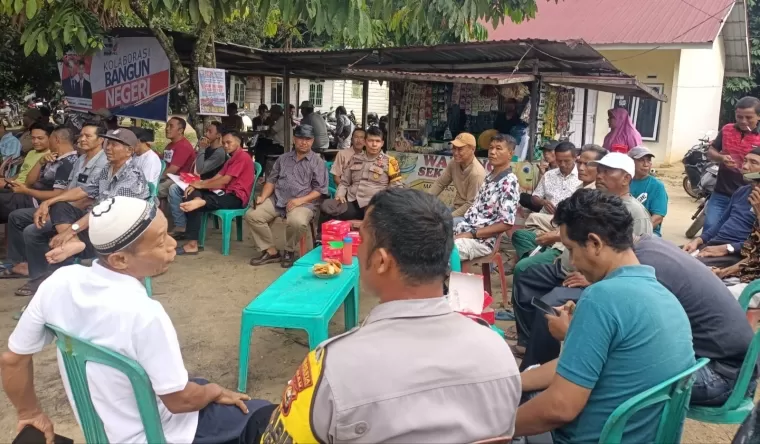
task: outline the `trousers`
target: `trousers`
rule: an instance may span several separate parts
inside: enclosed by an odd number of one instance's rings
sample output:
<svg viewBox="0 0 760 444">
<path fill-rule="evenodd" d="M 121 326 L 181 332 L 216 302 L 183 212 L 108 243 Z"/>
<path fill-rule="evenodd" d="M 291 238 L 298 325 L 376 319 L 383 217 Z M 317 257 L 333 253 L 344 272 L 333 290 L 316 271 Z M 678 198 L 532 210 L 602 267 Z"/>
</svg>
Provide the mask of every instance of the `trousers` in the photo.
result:
<svg viewBox="0 0 760 444">
<path fill-rule="evenodd" d="M 521 270 L 518 274 L 516 269 L 513 278 L 513 306 L 518 336 L 518 344 L 525 347 L 532 334 L 531 328 L 536 311 L 532 304 L 532 300 L 535 296 L 540 299 L 562 285 L 565 278 L 559 262 L 537 264 Z M 524 261 L 536 258 L 544 254 L 545 253 L 521 260 L 516 268 Z"/>
<path fill-rule="evenodd" d="M 180 205 L 183 201 L 184 195 L 184 191 L 176 184 L 172 183 L 168 190 L 167 200 L 172 218 L 175 227 L 185 228 L 187 223 L 185 213 L 180 209 Z"/>
<path fill-rule="evenodd" d="M 189 195 L 187 200 L 191 200 L 196 198 L 200 198 L 206 201 L 206 205 L 193 211 L 186 213 L 187 224 L 186 237 L 189 240 L 198 240 L 202 218 L 205 213 L 221 209 L 238 209 L 243 208 L 243 204 L 239 197 L 233 194 L 224 194 L 220 196 L 211 191 L 205 190 L 195 190 Z"/>
<path fill-rule="evenodd" d="M 273 198 L 269 198 L 255 208 L 252 208 L 247 211 L 244 218 L 256 246 L 260 251 L 264 251 L 270 248 L 275 248 L 274 240 L 271 230 L 271 225 L 280 214 L 274 206 Z M 309 229 L 309 225 L 314 215 L 314 211 L 309 208 L 301 206 L 286 212 L 285 223 L 286 221 L 285 251 L 292 252 L 296 251 L 297 246 L 300 240 L 306 233 Z"/>
<path fill-rule="evenodd" d="M 713 226 L 719 223 L 720 219 L 730 203 L 731 196 L 718 193 L 712 193 L 706 206 L 705 213 L 705 218 L 703 228 L 703 233 L 709 230 Z"/>
<path fill-rule="evenodd" d="M 50 239 L 56 234 L 54 227 L 50 221 L 46 223 L 40 228 L 35 227 L 33 218 L 36 208 L 26 208 L 14 211 L 9 215 L 8 224 L 8 257 L 13 264 L 28 263 L 30 279 L 36 279 L 44 275 L 48 269 L 48 265 L 45 255 L 49 250 Z"/>
<path fill-rule="evenodd" d="M 455 245 L 458 250 L 460 258 L 463 261 L 471 260 L 490 255 L 493 251 L 491 248 L 475 239 L 462 238 L 460 239 L 455 239 Z"/>
</svg>

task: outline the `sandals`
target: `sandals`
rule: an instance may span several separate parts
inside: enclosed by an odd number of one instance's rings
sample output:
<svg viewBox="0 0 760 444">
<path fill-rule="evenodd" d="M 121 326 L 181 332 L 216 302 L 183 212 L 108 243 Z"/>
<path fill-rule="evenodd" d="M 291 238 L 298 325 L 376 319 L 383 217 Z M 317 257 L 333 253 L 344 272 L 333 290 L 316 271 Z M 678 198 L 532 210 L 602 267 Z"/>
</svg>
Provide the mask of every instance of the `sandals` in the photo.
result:
<svg viewBox="0 0 760 444">
<path fill-rule="evenodd" d="M 189 252 L 184 249 L 184 247 L 176 247 L 175 251 L 177 256 L 186 255 L 198 255 L 199 251 L 193 252 Z"/>
<path fill-rule="evenodd" d="M 514 326 L 510 326 L 505 329 L 505 336 L 507 340 L 516 341 L 518 340 L 518 335 L 516 330 L 516 326 L 512 325 Z"/>
<path fill-rule="evenodd" d="M 31 282 L 28 282 L 21 287 L 17 290 L 16 290 L 14 294 L 21 297 L 29 297 L 34 296 L 39 286 Z"/>
<path fill-rule="evenodd" d="M 4 268 L 0 273 L 0 279 L 28 279 L 27 275 L 20 274 L 13 271 L 12 272 L 12 268 Z"/>
</svg>

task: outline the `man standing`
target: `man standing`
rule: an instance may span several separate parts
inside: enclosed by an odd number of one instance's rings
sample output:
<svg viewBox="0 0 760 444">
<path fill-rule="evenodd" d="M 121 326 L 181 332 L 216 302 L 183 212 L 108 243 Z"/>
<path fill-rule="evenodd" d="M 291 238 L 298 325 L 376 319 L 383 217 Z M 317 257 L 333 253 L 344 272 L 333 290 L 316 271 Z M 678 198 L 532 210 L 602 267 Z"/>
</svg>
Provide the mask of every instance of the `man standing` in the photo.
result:
<svg viewBox="0 0 760 444">
<path fill-rule="evenodd" d="M 260 257 L 251 258 L 250 265 L 255 266 L 279 262 L 283 268 L 289 268 L 295 260 L 295 250 L 301 238 L 307 232 L 317 206 L 317 200 L 328 193 L 328 177 L 325 162 L 310 149 L 314 141 L 314 132 L 311 126 L 302 124 L 294 130 L 295 149 L 280 156 L 275 163 L 259 196 L 256 200 L 256 206 L 248 210 L 245 216 L 245 220 L 251 232 L 256 247 L 262 252 Z M 270 226 L 277 217 L 285 218 L 286 225 L 285 252 L 281 256 L 275 246 Z"/>
<path fill-rule="evenodd" d="M 242 147 L 242 136 L 236 131 L 230 131 L 223 136 L 223 145 L 225 151 L 230 157 L 218 174 L 212 178 L 194 182 L 185 191 L 185 202 L 180 205 L 180 210 L 187 214 L 187 230 L 184 237 L 189 241 L 184 245 L 177 248 L 177 255 L 198 254 L 198 240 L 202 218 L 209 212 L 222 209 L 241 209 L 248 205 L 253 186 L 255 174 L 252 159 Z"/>
<path fill-rule="evenodd" d="M 312 148 L 317 151 L 324 150 L 329 148 L 329 137 L 325 120 L 319 113 L 314 113 L 314 105 L 309 101 L 303 101 L 300 106 L 302 116 L 301 124 L 309 125 L 313 128 L 314 138 L 314 143 Z"/>
<path fill-rule="evenodd" d="M 268 150 L 257 148 L 256 153 L 258 157 L 262 162 L 266 162 L 267 155 L 284 153 L 285 147 L 285 136 L 287 130 L 292 136 L 293 126 L 287 126 L 286 117 L 283 113 L 283 108 L 279 105 L 272 105 L 269 119 L 273 122 L 269 130 L 273 145 Z"/>
<path fill-rule="evenodd" d="M 217 175 L 227 159 L 227 155 L 222 145 L 222 126 L 220 122 L 216 121 L 212 121 L 205 129 L 203 138 L 199 141 L 197 153 L 195 160 L 195 173 L 199 175 L 202 180 L 210 179 Z M 172 236 L 177 240 L 183 240 L 186 227 L 186 221 L 185 212 L 180 209 L 180 205 L 183 201 L 186 192 L 178 185 L 173 183 L 169 189 L 168 202 L 173 221 L 174 229 Z"/>
<path fill-rule="evenodd" d="M 730 200 L 735 191 L 745 185 L 740 168 L 746 155 L 756 146 L 760 146 L 760 129 L 757 124 L 760 119 L 760 99 L 749 96 L 741 99 L 737 102 L 735 109 L 735 123 L 725 125 L 712 143 L 707 152 L 708 157 L 715 162 L 719 162 L 719 170 L 714 190 L 707 204 L 703 232 L 709 230 L 718 223 L 725 210 L 728 208 Z"/>
<path fill-rule="evenodd" d="M 453 311 L 442 291 L 448 273 L 453 234 L 451 216 L 443 203 L 419 190 L 391 189 L 376 194 L 371 201 L 360 229 L 362 240 L 358 253 L 362 287 L 381 299 L 361 327 L 326 341 L 309 353 L 284 392 L 282 400 L 264 434 L 261 442 L 369 442 L 431 443 L 452 442 L 470 443 L 488 438 L 513 436 L 515 412 L 521 395 L 515 360 L 505 342 L 490 330 Z M 399 417 L 399 412 L 405 412 L 403 421 Z"/>
<path fill-rule="evenodd" d="M 354 130 L 354 125 L 347 116 L 347 112 L 344 106 L 338 106 L 335 111 L 336 121 L 335 136 L 336 144 L 336 148 L 341 149 L 346 149 L 350 147 L 351 143 L 351 136 Z"/>
<path fill-rule="evenodd" d="M 330 172 L 333 176 L 335 184 L 340 184 L 342 177 L 349 167 L 353 156 L 363 153 L 366 142 L 366 131 L 362 128 L 356 128 L 353 133 L 351 139 L 351 148 L 339 151 L 332 165 Z"/>
<path fill-rule="evenodd" d="M 159 198 L 164 199 L 168 197 L 169 189 L 174 182 L 168 178 L 168 174 L 192 173 L 195 159 L 196 153 L 191 144 L 186 138 L 184 134 L 186 127 L 186 121 L 178 117 L 172 117 L 167 123 L 165 131 L 166 137 L 170 142 L 164 150 L 164 161 L 166 165 L 159 188 Z"/>
<path fill-rule="evenodd" d="M 475 152 L 477 141 L 471 133 L 460 133 L 452 142 L 452 152 L 453 162 L 449 162 L 447 166 L 431 187 L 429 193 L 438 197 L 452 182 L 455 189 L 455 196 L 453 202 L 452 215 L 455 219 L 455 226 L 462 221 L 465 214 L 473 204 L 476 196 L 486 177 L 486 171 L 475 157 Z"/>
<path fill-rule="evenodd" d="M 137 363 L 147 374 L 157 396 L 160 424 L 167 442 L 240 443 L 249 444 L 258 443 L 262 431 L 275 406 L 266 401 L 252 400 L 245 394 L 236 393 L 204 380 L 188 378 L 176 332 L 169 317 L 160 303 L 147 295 L 141 280 L 166 272 L 174 257 L 175 242 L 167 233 L 167 220 L 152 204 L 140 199 L 118 197 L 109 199 L 94 208 L 88 219 L 89 237 L 99 258 L 91 267 L 75 265 L 54 273 L 41 287 L 24 312 L 8 341 L 8 350 L 1 356 L 3 388 L 18 414 L 18 430 L 30 424 L 45 434 L 47 442 L 53 442 L 54 426 L 37 401 L 33 375 L 33 356 L 56 338 L 45 325 L 52 325 L 72 335 L 123 355 Z M 131 383 L 123 373 L 106 366 L 91 362 L 86 367 L 92 400 L 105 428 L 110 443 L 147 442 Z M 67 372 L 59 356 L 59 368 L 72 408 L 76 411 Z"/>
<path fill-rule="evenodd" d="M 629 150 L 628 155 L 634 160 L 636 169 L 635 174 L 630 186 L 630 191 L 632 196 L 640 201 L 650 214 L 653 227 L 653 233 L 658 236 L 661 236 L 661 226 L 664 218 L 667 214 L 668 204 L 668 196 L 664 184 L 658 179 L 651 175 L 652 159 L 654 156 L 649 149 L 643 146 L 639 146 Z"/>
<path fill-rule="evenodd" d="M 15 137 L 6 127 L 6 123 L 0 118 L 0 159 L 4 161 L 10 158 L 14 159 L 20 156 L 21 150 L 21 144 L 18 138 Z"/>
<path fill-rule="evenodd" d="M 547 171 L 540 180 L 534 191 L 531 198 L 533 206 L 541 208 L 540 212 L 548 214 L 554 214 L 557 204 L 574 193 L 581 183 L 579 179 L 575 163 L 576 157 L 576 147 L 570 142 L 562 142 L 556 146 L 554 151 L 557 168 Z"/>
<path fill-rule="evenodd" d="M 571 253 L 572 264 L 591 285 L 586 289 L 577 305 L 565 306 L 557 316 L 547 315 L 551 331 L 565 343 L 559 359 L 522 373 L 523 393 L 542 391 L 538 395 L 521 405 L 517 414 L 515 436 L 531 436 L 553 431 L 554 443 L 599 442 L 603 427 L 613 410 L 632 397 L 686 370 L 695 363 L 689 319 L 675 296 L 657 281 L 653 267 L 640 265 L 633 251 L 633 218 L 619 197 L 597 190 L 579 190 L 572 196 L 559 204 L 554 219 L 560 227 L 562 242 Z M 627 442 L 653 442 L 659 425 L 660 408 L 652 407 L 639 412 L 625 424 L 624 435 Z"/>
<path fill-rule="evenodd" d="M 455 225 L 455 243 L 461 260 L 465 261 L 489 255 L 493 252 L 497 238 L 509 230 L 515 221 L 519 196 L 519 182 L 517 178 L 512 172 L 510 165 L 516 142 L 512 136 L 498 134 L 491 139 L 489 150 L 489 160 L 493 168 L 478 192 L 473 204 L 464 215 L 464 220 Z"/>
<path fill-rule="evenodd" d="M 366 132 L 366 145 L 365 152 L 358 153 L 353 156 L 348 170 L 341 175 L 341 180 L 334 199 L 325 200 L 321 207 L 323 215 L 319 224 L 331 218 L 341 220 L 363 220 L 366 208 L 373 196 L 379 192 L 390 187 L 402 187 L 403 184 L 396 159 L 382 152 L 383 138 L 383 132 L 377 127 L 371 127 Z"/>
</svg>

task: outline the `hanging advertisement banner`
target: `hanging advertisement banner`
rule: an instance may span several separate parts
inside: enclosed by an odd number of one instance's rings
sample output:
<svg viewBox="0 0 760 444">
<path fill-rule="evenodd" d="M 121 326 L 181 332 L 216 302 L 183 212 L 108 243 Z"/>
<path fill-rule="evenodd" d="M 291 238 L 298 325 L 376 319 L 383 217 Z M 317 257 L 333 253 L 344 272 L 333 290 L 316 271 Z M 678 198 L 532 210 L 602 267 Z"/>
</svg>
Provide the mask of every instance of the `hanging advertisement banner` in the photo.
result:
<svg viewBox="0 0 760 444">
<path fill-rule="evenodd" d="M 200 115 L 227 116 L 226 83 L 225 74 L 225 70 L 212 68 L 202 68 L 198 68 L 199 92 Z"/>
<path fill-rule="evenodd" d="M 91 56 L 72 54 L 65 54 L 58 64 L 64 94 L 72 109 L 84 112 L 105 108 L 119 116 L 151 120 L 167 121 L 168 96 L 170 81 L 170 63 L 158 40 L 152 37 L 113 37 L 107 39 L 103 50 Z"/>
</svg>

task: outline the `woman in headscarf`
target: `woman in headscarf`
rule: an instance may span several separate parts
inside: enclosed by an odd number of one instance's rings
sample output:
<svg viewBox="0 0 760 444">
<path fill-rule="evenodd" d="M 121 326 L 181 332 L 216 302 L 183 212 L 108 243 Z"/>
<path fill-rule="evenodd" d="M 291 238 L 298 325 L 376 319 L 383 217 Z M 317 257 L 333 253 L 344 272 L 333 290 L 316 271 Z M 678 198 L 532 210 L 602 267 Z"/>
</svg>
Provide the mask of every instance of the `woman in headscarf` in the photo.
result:
<svg viewBox="0 0 760 444">
<path fill-rule="evenodd" d="M 603 143 L 603 147 L 611 152 L 618 152 L 627 154 L 629 150 L 637 146 L 642 145 L 642 139 L 640 134 L 632 122 L 627 110 L 623 108 L 615 108 L 608 111 L 608 122 L 610 131 L 605 138 Z"/>
</svg>

